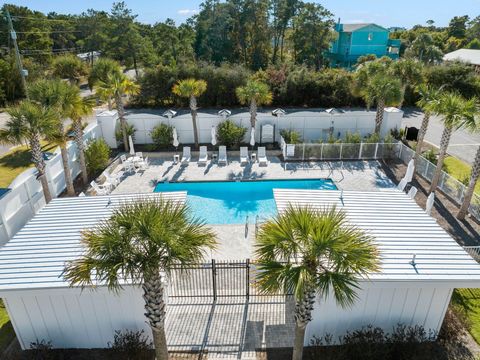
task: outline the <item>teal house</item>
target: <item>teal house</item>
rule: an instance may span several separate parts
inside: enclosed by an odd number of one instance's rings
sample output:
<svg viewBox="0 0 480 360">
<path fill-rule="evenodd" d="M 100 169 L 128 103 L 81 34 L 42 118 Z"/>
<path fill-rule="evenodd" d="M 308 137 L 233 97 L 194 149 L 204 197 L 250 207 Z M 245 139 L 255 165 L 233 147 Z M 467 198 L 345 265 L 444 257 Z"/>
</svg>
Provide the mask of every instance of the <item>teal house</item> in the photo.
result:
<svg viewBox="0 0 480 360">
<path fill-rule="evenodd" d="M 387 56 L 393 59 L 398 59 L 400 48 L 400 40 L 394 39 L 389 39 L 389 30 L 373 23 L 353 24 L 341 24 L 340 22 L 335 25 L 335 30 L 337 34 L 336 40 L 332 44 L 330 49 L 326 54 L 332 67 L 341 67 L 350 68 L 354 66 L 360 56 L 373 54 L 378 57 Z"/>
</svg>

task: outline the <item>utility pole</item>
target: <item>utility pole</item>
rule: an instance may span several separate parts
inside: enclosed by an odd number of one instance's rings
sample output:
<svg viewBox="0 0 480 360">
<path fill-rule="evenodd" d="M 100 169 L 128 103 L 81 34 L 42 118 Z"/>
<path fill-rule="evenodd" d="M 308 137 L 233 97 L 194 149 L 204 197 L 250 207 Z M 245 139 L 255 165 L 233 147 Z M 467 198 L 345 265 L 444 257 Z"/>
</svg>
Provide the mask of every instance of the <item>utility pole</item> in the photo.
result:
<svg viewBox="0 0 480 360">
<path fill-rule="evenodd" d="M 10 35 L 14 45 L 15 50 L 16 62 L 21 76 L 22 82 L 23 87 L 25 92 L 25 96 L 28 98 L 27 86 L 26 81 L 27 70 L 23 69 L 23 66 L 18 46 L 17 41 L 17 35 L 13 27 L 12 19 L 8 10 L 6 10 L 6 15 L 8 23 Z"/>
</svg>

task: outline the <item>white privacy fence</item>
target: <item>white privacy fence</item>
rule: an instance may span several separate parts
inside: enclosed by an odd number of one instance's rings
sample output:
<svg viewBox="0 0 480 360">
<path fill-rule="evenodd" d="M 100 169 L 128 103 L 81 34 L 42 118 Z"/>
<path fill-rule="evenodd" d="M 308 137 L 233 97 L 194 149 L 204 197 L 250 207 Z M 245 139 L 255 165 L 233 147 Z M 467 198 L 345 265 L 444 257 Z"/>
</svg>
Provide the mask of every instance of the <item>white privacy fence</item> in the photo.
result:
<svg viewBox="0 0 480 360">
<path fill-rule="evenodd" d="M 293 111 L 282 116 L 274 116 L 270 113 L 257 113 L 255 139 L 257 143 L 262 142 L 262 126 L 271 124 L 274 128 L 274 141 L 279 142 L 281 130 L 293 130 L 299 133 L 304 142 L 318 142 L 318 140 L 326 140 L 330 134 L 336 137 L 343 138 L 347 132 L 352 133 L 358 133 L 363 137 L 373 133 L 375 128 L 375 111 L 347 111 L 340 113 L 331 114 L 325 111 L 311 111 Z M 151 132 L 158 124 L 168 124 L 176 128 L 180 144 L 190 144 L 194 142 L 192 119 L 189 112 L 170 118 L 162 116 L 157 113 L 139 110 L 130 110 L 126 117 L 128 123 L 135 127 L 135 136 L 134 143 L 139 144 L 152 144 Z M 217 114 L 198 112 L 197 124 L 200 143 L 211 143 L 211 129 L 226 120 Z M 105 112 L 98 115 L 97 118 L 102 127 L 103 134 L 110 146 L 114 147 L 116 143 L 114 137 L 115 129 L 118 125 L 118 117 L 116 112 Z M 382 129 L 382 136 L 388 134 L 390 130 L 401 127 L 403 111 L 393 108 L 387 108 L 384 114 L 384 119 Z M 250 139 L 250 116 L 248 112 L 244 112 L 227 117 L 234 123 L 247 129 L 244 140 L 247 144 Z"/>
<path fill-rule="evenodd" d="M 22 173 L 9 185 L 10 191 L 0 198 L 0 245 L 5 243 L 33 217 L 45 204 L 43 192 L 40 182 L 36 178 L 37 172 L 35 168 L 31 168 Z M 59 149 L 51 159 L 46 162 L 46 176 L 52 196 L 56 197 L 62 193 L 66 187 L 62 160 Z M 73 179 L 80 174 L 80 168 L 77 148 L 74 142 L 70 142 L 68 146 L 69 162 Z M 91 124 L 85 129 L 84 139 L 86 141 L 103 136 L 100 127 L 96 124 Z"/>
<path fill-rule="evenodd" d="M 460 205 L 462 204 L 467 187 L 462 183 L 444 171 L 442 171 L 438 187 L 440 190 L 457 204 Z M 415 171 L 421 176 L 429 182 L 431 182 L 437 167 L 425 158 L 420 156 L 417 162 L 417 165 Z M 480 221 L 480 196 L 474 193 L 469 209 L 470 214 Z M 414 151 L 402 143 L 398 143 L 402 150 L 399 153 L 399 157 L 404 163 L 408 163 L 416 153 Z"/>
</svg>

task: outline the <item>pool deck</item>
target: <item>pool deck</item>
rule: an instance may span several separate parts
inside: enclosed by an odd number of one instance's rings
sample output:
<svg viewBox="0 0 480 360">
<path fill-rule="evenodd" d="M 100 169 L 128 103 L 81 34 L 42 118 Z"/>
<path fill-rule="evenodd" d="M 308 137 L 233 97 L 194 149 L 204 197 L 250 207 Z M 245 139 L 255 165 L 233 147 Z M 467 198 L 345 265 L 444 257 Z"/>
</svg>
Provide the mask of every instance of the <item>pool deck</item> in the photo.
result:
<svg viewBox="0 0 480 360">
<path fill-rule="evenodd" d="M 350 190 L 379 191 L 388 190 L 396 186 L 382 170 L 379 163 L 375 161 L 342 162 L 288 163 L 285 170 L 284 164 L 276 157 L 270 157 L 268 166 L 261 166 L 254 164 L 240 165 L 239 161 L 230 161 L 227 166 L 219 166 L 210 162 L 205 166 L 200 166 L 195 162 L 191 162 L 187 165 L 173 164 L 172 161 L 160 158 L 154 158 L 150 160 L 150 166 L 147 170 L 129 174 L 125 174 L 121 182 L 113 192 L 114 194 L 133 193 L 152 193 L 158 181 L 210 181 L 243 180 L 292 179 L 331 178 L 339 189 Z M 250 224 L 247 232 L 244 225 L 210 225 L 217 234 L 218 248 L 210 254 L 209 259 L 224 260 L 231 260 L 253 258 L 253 246 L 255 238 L 255 224 Z M 112 172 L 116 173 L 123 170 L 120 164 Z"/>
</svg>

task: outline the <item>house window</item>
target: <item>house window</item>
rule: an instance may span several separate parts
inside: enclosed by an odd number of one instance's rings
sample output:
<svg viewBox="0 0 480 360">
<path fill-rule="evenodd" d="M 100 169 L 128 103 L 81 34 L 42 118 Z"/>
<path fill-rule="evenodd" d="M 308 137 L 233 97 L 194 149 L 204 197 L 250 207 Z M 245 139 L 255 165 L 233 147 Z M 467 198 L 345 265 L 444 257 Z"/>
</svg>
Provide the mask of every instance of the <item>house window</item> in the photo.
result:
<svg viewBox="0 0 480 360">
<path fill-rule="evenodd" d="M 370 42 L 373 38 L 373 33 L 370 32 L 368 35 L 368 39 Z"/>
</svg>

